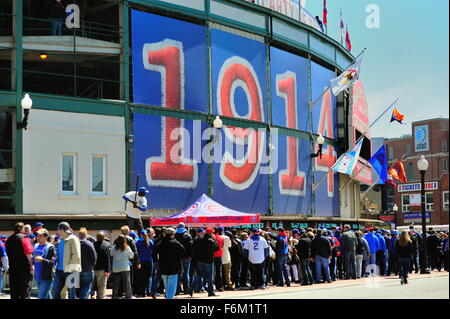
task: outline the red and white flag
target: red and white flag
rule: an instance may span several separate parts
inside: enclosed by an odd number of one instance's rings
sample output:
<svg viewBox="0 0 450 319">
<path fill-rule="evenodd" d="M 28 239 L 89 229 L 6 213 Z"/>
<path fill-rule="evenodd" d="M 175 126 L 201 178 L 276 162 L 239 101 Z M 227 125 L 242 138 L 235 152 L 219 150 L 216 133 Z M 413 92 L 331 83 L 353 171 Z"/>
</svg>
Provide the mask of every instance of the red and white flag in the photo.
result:
<svg viewBox="0 0 450 319">
<path fill-rule="evenodd" d="M 350 51 L 352 50 L 352 45 L 349 34 L 348 30 L 348 26 L 347 24 L 346 33 L 346 38 L 345 36 L 346 46 L 347 50 Z"/>
</svg>

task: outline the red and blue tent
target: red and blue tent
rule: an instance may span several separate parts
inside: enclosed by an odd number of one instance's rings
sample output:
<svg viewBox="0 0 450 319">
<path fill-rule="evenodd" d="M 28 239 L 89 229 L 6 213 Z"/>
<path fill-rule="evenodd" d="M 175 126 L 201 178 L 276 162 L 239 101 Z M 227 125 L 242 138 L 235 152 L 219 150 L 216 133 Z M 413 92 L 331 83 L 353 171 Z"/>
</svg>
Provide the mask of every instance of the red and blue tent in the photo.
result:
<svg viewBox="0 0 450 319">
<path fill-rule="evenodd" d="M 150 218 L 150 226 L 165 226 L 176 225 L 181 222 L 185 223 L 187 227 L 214 226 L 231 226 L 255 224 L 260 223 L 260 215 L 241 212 L 228 208 L 220 204 L 203 194 L 202 196 L 186 209 L 180 213 L 166 217 L 154 218 Z"/>
</svg>

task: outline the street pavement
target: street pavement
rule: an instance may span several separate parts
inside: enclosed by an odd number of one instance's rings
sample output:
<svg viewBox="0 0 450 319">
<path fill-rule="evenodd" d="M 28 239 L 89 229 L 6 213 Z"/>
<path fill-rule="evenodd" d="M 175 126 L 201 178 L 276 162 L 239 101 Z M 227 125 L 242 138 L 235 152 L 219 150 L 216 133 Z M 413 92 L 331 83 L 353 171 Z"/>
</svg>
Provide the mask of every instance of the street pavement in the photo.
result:
<svg viewBox="0 0 450 319">
<path fill-rule="evenodd" d="M 277 287 L 271 286 L 266 290 L 241 290 L 220 292 L 218 297 L 212 297 L 209 299 L 449 299 L 449 273 L 433 271 L 430 275 L 410 274 L 409 285 L 401 285 L 399 277 L 393 276 L 387 277 L 367 278 L 355 280 L 339 280 L 330 284 L 318 284 L 310 286 L 301 286 L 297 284 L 292 284 L 291 287 Z M 188 295 L 182 295 L 176 296 L 176 299 L 184 299 L 188 300 L 208 298 L 206 293 L 196 293 L 192 298 Z M 0 299 L 9 299 L 9 295 L 0 293 Z M 111 298 L 112 290 L 107 290 L 106 299 Z M 159 300 L 164 300 L 164 296 L 156 298 Z M 150 297 L 135 299 L 151 299 Z"/>
</svg>

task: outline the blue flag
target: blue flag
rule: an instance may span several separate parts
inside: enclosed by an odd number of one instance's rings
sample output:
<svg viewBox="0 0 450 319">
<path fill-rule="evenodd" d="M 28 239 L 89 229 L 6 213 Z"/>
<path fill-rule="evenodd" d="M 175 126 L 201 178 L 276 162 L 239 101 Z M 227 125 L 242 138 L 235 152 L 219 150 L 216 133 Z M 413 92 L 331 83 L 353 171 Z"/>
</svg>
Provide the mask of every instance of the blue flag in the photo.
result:
<svg viewBox="0 0 450 319">
<path fill-rule="evenodd" d="M 380 184 L 384 184 L 386 181 L 388 177 L 388 165 L 386 150 L 385 145 L 383 145 L 370 159 L 369 161 L 372 166 L 380 177 Z"/>
</svg>

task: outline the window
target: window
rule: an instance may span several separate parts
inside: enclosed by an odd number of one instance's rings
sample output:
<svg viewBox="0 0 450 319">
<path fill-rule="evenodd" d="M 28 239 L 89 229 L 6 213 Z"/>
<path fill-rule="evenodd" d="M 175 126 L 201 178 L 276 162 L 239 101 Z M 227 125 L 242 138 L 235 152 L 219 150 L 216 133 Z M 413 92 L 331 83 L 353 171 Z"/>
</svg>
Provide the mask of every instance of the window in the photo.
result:
<svg viewBox="0 0 450 319">
<path fill-rule="evenodd" d="M 95 155 L 97 156 L 92 156 L 91 161 L 91 192 L 96 195 L 102 195 L 106 194 L 106 156 L 99 156 Z"/>
<path fill-rule="evenodd" d="M 410 181 L 414 180 L 414 164 L 412 163 L 408 163 L 408 174 L 407 179 Z"/>
<path fill-rule="evenodd" d="M 402 194 L 402 211 L 403 213 L 411 211 L 410 210 L 410 195 L 408 194 Z"/>
<path fill-rule="evenodd" d="M 447 151 L 447 141 L 448 140 L 444 139 L 442 141 L 442 151 L 445 152 Z"/>
<path fill-rule="evenodd" d="M 425 209 L 428 213 L 428 211 L 433 211 L 434 209 L 433 193 L 426 193 L 425 196 Z"/>
<path fill-rule="evenodd" d="M 389 160 L 393 160 L 394 156 L 394 152 L 393 147 L 389 147 Z"/>
<path fill-rule="evenodd" d="M 406 155 L 409 156 L 411 155 L 411 145 L 407 145 L 406 148 Z"/>
<path fill-rule="evenodd" d="M 61 189 L 62 193 L 67 194 L 76 194 L 76 154 L 62 154 L 62 174 L 61 178 L 62 182 L 61 185 Z"/>
<path fill-rule="evenodd" d="M 443 159 L 443 161 L 442 168 L 443 172 L 447 172 L 448 170 L 448 161 L 447 159 Z"/>
<path fill-rule="evenodd" d="M 449 211 L 449 191 L 444 191 L 443 194 L 443 210 L 448 211 Z"/>
<path fill-rule="evenodd" d="M 443 131 L 447 130 L 447 126 L 445 122 L 443 120 L 441 123 L 441 130 Z"/>
</svg>

